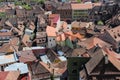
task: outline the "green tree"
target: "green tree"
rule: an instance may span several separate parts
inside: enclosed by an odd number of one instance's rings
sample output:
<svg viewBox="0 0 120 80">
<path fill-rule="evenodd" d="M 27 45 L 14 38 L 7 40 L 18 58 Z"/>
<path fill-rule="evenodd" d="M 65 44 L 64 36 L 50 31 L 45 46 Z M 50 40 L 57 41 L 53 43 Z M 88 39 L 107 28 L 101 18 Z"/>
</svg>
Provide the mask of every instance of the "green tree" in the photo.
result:
<svg viewBox="0 0 120 80">
<path fill-rule="evenodd" d="M 81 0 L 77 0 L 77 2 L 81 3 Z"/>
<path fill-rule="evenodd" d="M 66 46 L 71 47 L 69 48 L 73 49 L 73 43 L 72 42 L 68 37 L 65 42 L 66 44 Z"/>
</svg>

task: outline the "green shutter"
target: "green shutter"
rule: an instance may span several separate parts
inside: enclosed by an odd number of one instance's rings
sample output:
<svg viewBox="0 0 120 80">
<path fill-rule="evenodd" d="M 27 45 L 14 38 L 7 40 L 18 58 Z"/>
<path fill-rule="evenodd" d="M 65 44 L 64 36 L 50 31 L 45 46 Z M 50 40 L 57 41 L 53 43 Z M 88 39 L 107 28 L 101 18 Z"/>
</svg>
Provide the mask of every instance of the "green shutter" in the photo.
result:
<svg viewBox="0 0 120 80">
<path fill-rule="evenodd" d="M 73 49 L 73 45 L 69 38 L 67 38 L 65 42 L 66 46 L 67 46 Z"/>
</svg>

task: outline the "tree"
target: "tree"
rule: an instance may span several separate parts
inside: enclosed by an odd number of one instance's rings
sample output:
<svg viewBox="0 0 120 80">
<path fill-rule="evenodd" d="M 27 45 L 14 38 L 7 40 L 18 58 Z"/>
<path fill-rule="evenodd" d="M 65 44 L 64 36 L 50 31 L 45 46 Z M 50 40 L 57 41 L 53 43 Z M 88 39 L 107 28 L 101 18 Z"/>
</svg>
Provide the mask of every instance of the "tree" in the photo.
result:
<svg viewBox="0 0 120 80">
<path fill-rule="evenodd" d="M 81 3 L 81 0 L 77 0 L 77 2 Z"/>
</svg>

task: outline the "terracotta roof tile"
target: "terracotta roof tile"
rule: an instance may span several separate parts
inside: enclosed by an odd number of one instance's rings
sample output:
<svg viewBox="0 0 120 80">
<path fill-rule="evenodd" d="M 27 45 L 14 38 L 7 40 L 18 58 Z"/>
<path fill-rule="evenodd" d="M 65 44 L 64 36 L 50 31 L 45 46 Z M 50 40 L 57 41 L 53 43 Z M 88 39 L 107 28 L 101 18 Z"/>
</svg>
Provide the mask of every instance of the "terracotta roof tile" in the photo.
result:
<svg viewBox="0 0 120 80">
<path fill-rule="evenodd" d="M 0 72 L 0 80 L 17 80 L 20 74 L 20 72 L 18 71 L 6 71 L 4 72 Z"/>
<path fill-rule="evenodd" d="M 89 49 L 97 45 L 99 45 L 101 47 L 106 47 L 104 46 L 109 47 L 111 46 L 109 43 L 105 42 L 102 40 L 96 37 L 91 37 L 93 38 L 90 38 L 82 42 L 80 42 L 77 44 L 84 46 L 88 49 Z"/>
<path fill-rule="evenodd" d="M 114 40 L 119 41 L 120 41 L 120 26 L 118 26 L 109 30 L 106 31 L 111 35 L 111 36 Z"/>
<path fill-rule="evenodd" d="M 14 52 L 13 49 L 12 49 L 10 44 L 9 43 L 5 43 L 5 45 L 4 43 L 0 49 L 0 52 L 3 53 L 8 54 L 6 53 Z"/>
<path fill-rule="evenodd" d="M 10 71 L 6 78 L 6 80 L 17 80 L 20 74 L 20 71 Z"/>
<path fill-rule="evenodd" d="M 72 22 L 71 26 L 77 28 L 83 28 L 87 26 L 88 26 L 89 23 L 85 22 L 79 22 L 76 21 Z"/>
<path fill-rule="evenodd" d="M 120 70 L 120 54 L 117 54 L 116 52 L 109 50 L 111 49 L 105 48 L 104 47 L 104 51 L 107 52 L 103 55 L 106 55 L 107 53 L 109 61 L 119 70 Z"/>
<path fill-rule="evenodd" d="M 79 3 L 75 4 L 71 4 L 72 9 L 75 10 L 83 10 L 92 9 L 92 4 L 82 4 Z"/>
<path fill-rule="evenodd" d="M 28 46 L 27 41 L 31 40 L 30 39 L 30 36 L 26 34 L 25 34 L 22 39 L 22 42 L 26 45 L 24 46 Z"/>
<path fill-rule="evenodd" d="M 47 25 L 46 33 L 47 31 L 47 36 L 54 36 L 55 38 L 56 34 L 56 29 L 54 27 L 48 26 Z"/>
<path fill-rule="evenodd" d="M 78 39 L 82 39 L 83 38 L 79 33 L 73 34 L 73 32 L 71 31 L 66 32 L 65 33 L 69 38 L 70 40 L 74 40 L 78 38 Z"/>
<path fill-rule="evenodd" d="M 18 45 L 19 41 L 19 38 L 15 37 L 16 38 L 13 38 L 8 42 L 12 45 Z"/>
<path fill-rule="evenodd" d="M 91 9 L 95 6 L 100 6 L 102 4 L 100 3 L 91 3 L 87 4 L 81 3 L 72 3 L 71 6 L 73 10 L 86 10 Z"/>
<path fill-rule="evenodd" d="M 5 79 L 9 73 L 8 71 L 4 72 L 0 72 L 0 80 L 5 80 Z"/>
<path fill-rule="evenodd" d="M 19 61 L 22 62 L 26 63 L 35 61 L 36 59 L 36 58 L 33 53 L 32 51 L 28 50 L 24 51 L 21 51 L 16 54 L 19 56 Z"/>
<path fill-rule="evenodd" d="M 34 22 L 30 22 L 29 28 L 34 31 L 35 27 Z"/>
<path fill-rule="evenodd" d="M 63 33 L 61 34 L 56 37 L 56 41 L 64 41 L 66 38 L 65 34 Z"/>
<path fill-rule="evenodd" d="M 12 36 L 12 32 L 0 32 L 0 37 L 8 36 Z"/>
<path fill-rule="evenodd" d="M 89 75 L 100 62 L 103 58 L 104 57 L 103 52 L 101 49 L 99 50 L 93 54 L 92 58 L 85 64 L 85 65 L 87 69 Z"/>
</svg>

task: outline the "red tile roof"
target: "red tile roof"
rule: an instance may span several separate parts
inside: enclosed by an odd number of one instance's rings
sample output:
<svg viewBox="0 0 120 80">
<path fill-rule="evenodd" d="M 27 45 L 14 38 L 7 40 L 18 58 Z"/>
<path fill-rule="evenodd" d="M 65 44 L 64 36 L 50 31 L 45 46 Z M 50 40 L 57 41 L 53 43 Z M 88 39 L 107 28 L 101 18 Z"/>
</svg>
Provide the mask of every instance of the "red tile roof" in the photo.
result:
<svg viewBox="0 0 120 80">
<path fill-rule="evenodd" d="M 23 42 L 25 46 L 28 46 L 27 42 L 30 40 L 30 36 L 26 34 L 25 34 L 22 39 L 22 43 Z"/>
<path fill-rule="evenodd" d="M 61 34 L 56 37 L 56 41 L 64 41 L 66 38 L 65 34 L 63 33 Z"/>
<path fill-rule="evenodd" d="M 19 41 L 19 38 L 15 37 L 16 38 L 13 38 L 8 42 L 12 45 L 18 45 Z"/>
<path fill-rule="evenodd" d="M 79 40 L 83 38 L 79 33 L 73 34 L 73 32 L 71 31 L 67 31 L 69 32 L 65 32 L 57 35 L 56 40 L 57 41 L 62 41 L 66 40 L 67 36 L 70 40 L 74 40 L 78 38 Z"/>
<path fill-rule="evenodd" d="M 109 30 L 107 30 L 107 31 L 115 41 L 120 41 L 120 26 L 118 26 Z"/>
<path fill-rule="evenodd" d="M 82 4 L 78 3 L 76 4 L 71 4 L 72 9 L 75 10 L 86 10 L 84 9 L 88 10 L 86 9 L 92 9 L 92 4 Z"/>
<path fill-rule="evenodd" d="M 79 34 L 80 33 L 73 34 L 73 32 L 71 31 L 69 31 L 64 33 L 68 36 L 70 40 L 74 40 L 78 38 L 79 40 L 83 38 L 84 37 Z"/>
<path fill-rule="evenodd" d="M 21 51 L 16 54 L 19 56 L 19 61 L 22 62 L 27 63 L 32 62 L 36 60 L 36 58 L 31 50 L 27 50 L 25 51 Z"/>
<path fill-rule="evenodd" d="M 12 52 L 14 52 L 10 44 L 9 43 L 5 43 L 5 45 L 4 43 L 0 49 L 1 54 L 3 52 L 7 53 Z"/>
<path fill-rule="evenodd" d="M 110 61 L 119 71 L 120 69 L 120 54 L 118 54 L 115 52 L 107 48 L 104 48 L 104 51 L 107 53 L 104 53 L 108 55 L 109 62 Z"/>
<path fill-rule="evenodd" d="M 0 32 L 0 37 L 2 37 L 7 36 L 5 37 L 9 36 L 12 36 L 12 32 Z"/>
<path fill-rule="evenodd" d="M 49 26 L 48 25 L 46 29 L 47 35 L 48 36 L 50 36 L 55 37 L 56 35 L 56 29 L 53 27 Z"/>
<path fill-rule="evenodd" d="M 29 28 L 34 31 L 35 27 L 34 22 L 30 22 Z"/>
<path fill-rule="evenodd" d="M 5 72 L 0 72 L 0 80 L 5 80 L 5 79 L 7 76 L 9 72 L 7 71 Z"/>
<path fill-rule="evenodd" d="M 105 42 L 102 40 L 96 37 L 91 37 L 93 38 L 90 38 L 82 42 L 78 43 L 79 45 L 84 46 L 88 49 L 89 49 L 97 45 L 99 45 L 99 47 L 106 47 L 104 46 L 110 47 L 111 45 L 109 43 Z"/>
<path fill-rule="evenodd" d="M 4 72 L 0 72 L 0 80 L 17 80 L 20 74 L 20 72 L 18 71 L 6 71 Z"/>
<path fill-rule="evenodd" d="M 91 9 L 95 6 L 100 6 L 102 4 L 100 3 L 91 3 L 87 4 L 81 3 L 72 3 L 71 6 L 73 10 L 86 10 Z"/>
</svg>

